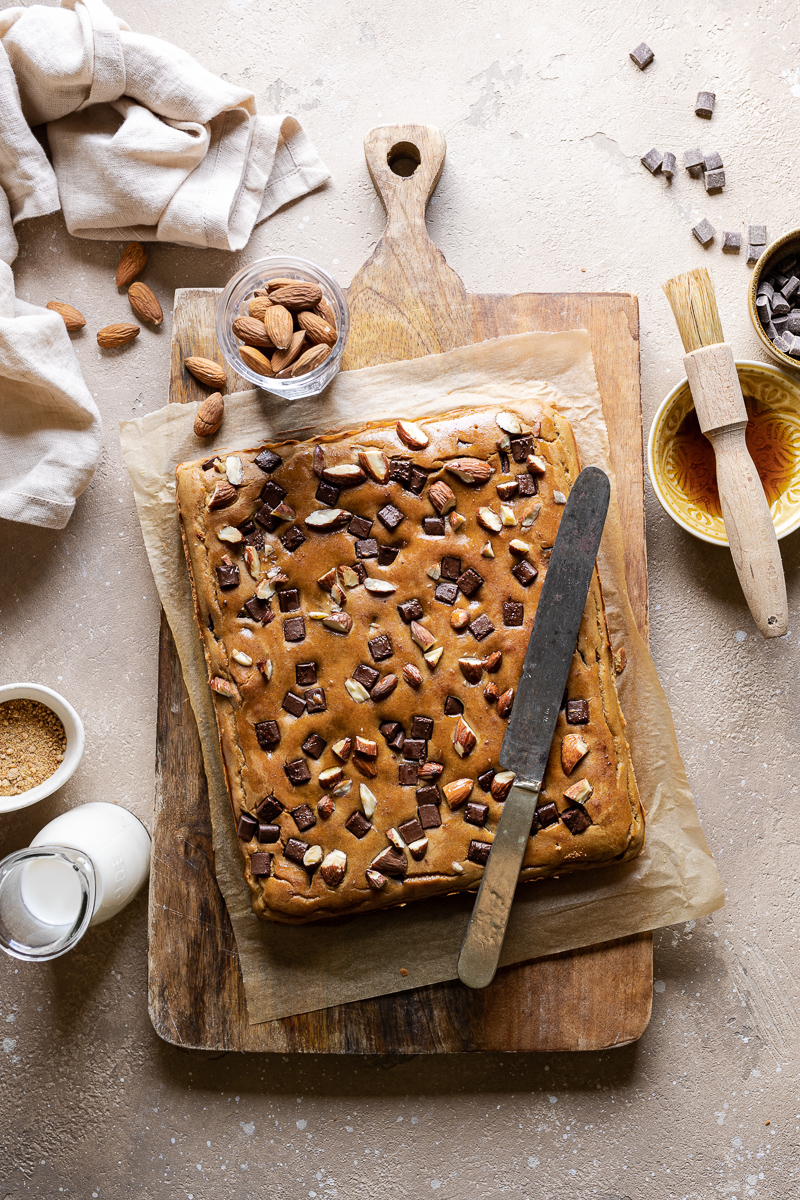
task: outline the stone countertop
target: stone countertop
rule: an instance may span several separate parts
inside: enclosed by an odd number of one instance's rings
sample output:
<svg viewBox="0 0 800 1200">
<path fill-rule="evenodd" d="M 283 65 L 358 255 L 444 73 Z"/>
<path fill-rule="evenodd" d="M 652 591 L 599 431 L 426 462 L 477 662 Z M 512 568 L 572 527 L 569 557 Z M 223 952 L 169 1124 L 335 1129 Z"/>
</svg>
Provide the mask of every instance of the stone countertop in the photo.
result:
<svg viewBox="0 0 800 1200">
<path fill-rule="evenodd" d="M 746 311 L 746 258 L 700 248 L 689 229 L 703 215 L 720 231 L 766 221 L 771 239 L 800 223 L 796 200 L 797 121 L 800 114 L 800 17 L 790 7 L 722 0 L 676 6 L 639 0 L 457 3 L 274 4 L 267 0 L 197 0 L 191 7 L 161 0 L 117 0 L 114 10 L 136 30 L 168 37 L 215 71 L 255 89 L 261 110 L 295 112 L 332 170 L 333 184 L 284 210 L 258 229 L 243 256 L 154 246 L 146 276 L 168 312 L 163 327 L 119 351 L 98 350 L 93 331 L 130 311 L 112 282 L 120 245 L 70 239 L 59 215 L 22 224 L 15 272 L 19 296 L 42 305 L 54 297 L 74 303 L 89 319 L 74 345 L 105 422 L 105 454 L 94 480 L 63 533 L 0 524 L 0 657 L 3 681 L 31 679 L 54 686 L 80 710 L 87 728 L 87 755 L 60 795 L 2 821 L 0 854 L 25 846 L 41 824 L 70 804 L 112 799 L 148 818 L 153 793 L 158 607 L 118 442 L 117 423 L 165 403 L 173 288 L 221 285 L 247 259 L 287 249 L 327 265 L 344 285 L 373 249 L 384 219 L 363 161 L 362 136 L 375 124 L 417 119 L 444 129 L 448 158 L 429 212 L 429 230 L 470 291 L 623 290 L 639 293 L 645 426 L 682 371 L 680 343 L 660 284 L 693 265 L 713 268 L 725 332 L 738 357 L 762 357 Z M 157 1040 L 146 1014 L 146 900 L 89 934 L 73 954 L 41 967 L 0 961 L 0 1059 L 4 1104 L 0 1197 L 122 1198 L 345 1197 L 547 1197 L 556 1200 L 787 1199 L 798 1192 L 798 969 L 793 961 L 797 942 L 798 632 L 800 536 L 782 543 L 790 601 L 790 634 L 764 643 L 748 616 L 728 554 L 690 539 L 665 516 L 646 485 L 653 654 L 668 696 L 703 824 L 728 890 L 727 908 L 706 920 L 656 933 L 653 1021 L 638 1045 L 597 1054 L 348 1060 L 184 1053 Z M 677 153 L 699 144 L 723 155 L 728 184 L 712 197 L 680 167 L 672 184 L 643 170 L 638 158 L 653 145 Z M 718 93 L 712 122 L 694 117 L 694 95 L 703 88 Z M 641 74 L 627 55 L 643 39 L 657 59 Z"/>
</svg>

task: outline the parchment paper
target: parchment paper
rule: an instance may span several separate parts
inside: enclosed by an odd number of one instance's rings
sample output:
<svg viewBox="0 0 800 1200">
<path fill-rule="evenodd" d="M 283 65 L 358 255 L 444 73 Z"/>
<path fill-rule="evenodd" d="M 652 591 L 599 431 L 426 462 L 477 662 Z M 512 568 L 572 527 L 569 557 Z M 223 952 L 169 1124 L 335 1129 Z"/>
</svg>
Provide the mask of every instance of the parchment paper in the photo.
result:
<svg viewBox="0 0 800 1200">
<path fill-rule="evenodd" d="M 385 415 L 416 420 L 463 405 L 508 402 L 522 412 L 533 397 L 549 400 L 573 425 L 584 465 L 597 464 L 609 473 L 608 439 L 586 331 L 523 334 L 493 340 L 436 356 L 339 374 L 322 397 L 288 404 L 254 390 L 227 397 L 224 424 L 215 441 L 200 444 L 191 430 L 197 405 L 172 405 L 121 426 L 121 440 L 155 581 L 173 633 L 199 727 L 208 778 L 218 881 L 230 914 L 240 958 L 251 1024 L 455 978 L 457 955 L 474 899 L 471 894 L 433 899 L 382 912 L 304 926 L 285 926 L 262 922 L 252 915 L 226 789 L 206 668 L 195 623 L 175 504 L 175 464 L 223 449 L 244 448 L 292 431 L 328 431 Z M 599 560 L 613 647 L 625 646 L 629 662 L 618 683 L 638 783 L 648 819 L 645 851 L 634 861 L 525 885 L 518 889 L 501 959 L 502 965 L 604 941 L 707 914 L 724 904 L 722 885 L 705 841 L 677 746 L 670 711 L 648 650 L 637 631 L 625 585 L 620 518 L 613 492 Z"/>
</svg>

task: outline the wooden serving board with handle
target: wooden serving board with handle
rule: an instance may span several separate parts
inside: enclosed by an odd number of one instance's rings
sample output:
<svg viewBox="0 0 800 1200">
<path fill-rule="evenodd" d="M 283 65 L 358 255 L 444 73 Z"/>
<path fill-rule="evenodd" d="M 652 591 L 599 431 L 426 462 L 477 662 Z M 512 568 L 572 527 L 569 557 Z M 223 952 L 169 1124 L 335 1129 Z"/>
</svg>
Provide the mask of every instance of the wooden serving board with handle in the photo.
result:
<svg viewBox="0 0 800 1200">
<path fill-rule="evenodd" d="M 649 1022 L 652 994 L 652 937 L 645 934 L 501 969 L 491 987 L 475 993 L 456 980 L 257 1025 L 249 1025 L 235 939 L 214 874 L 211 820 L 200 743 L 171 635 L 162 614 L 160 643 L 155 811 L 149 918 L 149 1010 L 158 1035 L 179 1046 L 215 1050 L 388 1054 L 479 1051 L 594 1050 L 627 1044 L 640 1036 Z M 626 539 L 626 573 L 634 613 L 645 639 L 648 631 L 637 298 L 626 294 L 469 294 L 426 232 L 425 208 L 444 164 L 445 141 L 437 129 L 405 124 L 372 130 L 364 143 L 370 173 L 387 212 L 386 232 L 350 286 L 351 332 L 343 366 L 348 369 L 436 353 L 497 336 L 533 330 L 588 329 L 607 422 Z M 181 365 L 190 353 L 220 360 L 213 329 L 218 291 L 191 289 L 176 293 L 169 400 L 184 403 L 207 395 Z M 230 391 L 250 386 L 229 371 Z"/>
</svg>

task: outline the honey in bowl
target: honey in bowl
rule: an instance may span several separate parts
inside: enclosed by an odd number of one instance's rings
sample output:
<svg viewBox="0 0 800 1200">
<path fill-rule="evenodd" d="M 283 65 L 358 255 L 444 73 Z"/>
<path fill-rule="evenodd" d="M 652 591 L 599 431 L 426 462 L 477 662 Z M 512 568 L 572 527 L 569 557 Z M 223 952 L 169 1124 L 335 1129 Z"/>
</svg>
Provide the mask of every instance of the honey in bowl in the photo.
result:
<svg viewBox="0 0 800 1200">
<path fill-rule="evenodd" d="M 796 469 L 795 431 L 784 422 L 777 420 L 774 409 L 750 395 L 744 395 L 748 421 L 745 435 L 746 444 L 762 482 L 770 507 L 780 498 L 792 482 Z M 670 455 L 670 472 L 675 483 L 690 504 L 721 520 L 722 514 L 717 483 L 714 451 L 711 443 L 701 432 L 694 407 L 687 411 L 674 435 Z"/>
</svg>

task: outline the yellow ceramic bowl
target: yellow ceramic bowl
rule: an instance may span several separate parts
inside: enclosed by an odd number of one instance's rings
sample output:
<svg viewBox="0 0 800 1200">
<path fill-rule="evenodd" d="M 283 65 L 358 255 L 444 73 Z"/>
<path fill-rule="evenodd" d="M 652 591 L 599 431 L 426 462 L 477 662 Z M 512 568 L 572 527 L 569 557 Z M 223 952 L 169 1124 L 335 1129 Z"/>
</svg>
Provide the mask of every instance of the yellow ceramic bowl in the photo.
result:
<svg viewBox="0 0 800 1200">
<path fill-rule="evenodd" d="M 758 438 L 765 458 L 779 467 L 777 474 L 781 479 L 778 495 L 773 498 L 770 508 L 778 539 L 800 527 L 800 382 L 783 370 L 758 361 L 737 361 L 736 365 L 743 392 L 758 413 Z M 671 391 L 660 406 L 652 423 L 648 441 L 648 468 L 652 485 L 661 505 L 677 524 L 698 538 L 714 545 L 728 546 L 722 515 L 698 503 L 687 488 L 687 461 L 679 431 L 693 407 L 688 381 L 684 378 Z"/>
<path fill-rule="evenodd" d="M 772 343 L 761 324 L 756 307 L 757 290 L 762 278 L 771 274 L 777 262 L 790 254 L 800 254 L 800 230 L 794 230 L 784 235 L 765 249 L 753 268 L 748 293 L 748 307 L 752 323 L 757 334 L 765 349 L 775 361 L 794 370 L 800 369 L 800 362 L 779 350 Z"/>
</svg>

